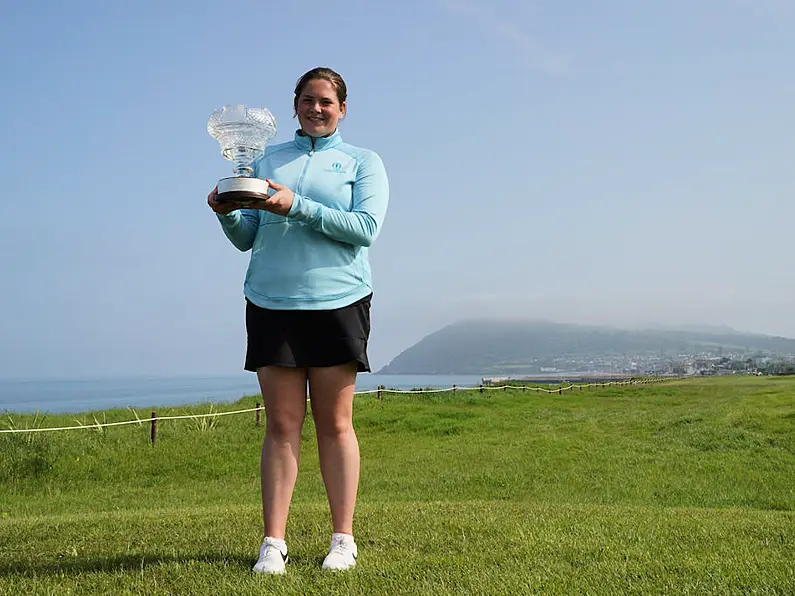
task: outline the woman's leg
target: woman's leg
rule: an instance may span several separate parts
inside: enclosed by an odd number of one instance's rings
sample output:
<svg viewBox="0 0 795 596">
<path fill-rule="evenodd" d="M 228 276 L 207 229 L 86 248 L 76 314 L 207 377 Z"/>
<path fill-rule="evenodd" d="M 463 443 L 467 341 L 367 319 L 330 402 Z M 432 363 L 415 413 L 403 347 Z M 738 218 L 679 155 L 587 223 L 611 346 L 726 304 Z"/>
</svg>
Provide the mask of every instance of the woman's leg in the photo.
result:
<svg viewBox="0 0 795 596">
<path fill-rule="evenodd" d="M 301 431 L 306 411 L 307 370 L 273 366 L 258 368 L 257 373 L 266 412 L 266 432 L 261 455 L 261 480 L 264 532 L 263 536 L 284 539 L 289 507 L 297 476 L 301 439 Z"/>
<path fill-rule="evenodd" d="M 355 362 L 341 366 L 310 368 L 308 372 L 311 404 L 317 435 L 320 467 L 331 511 L 334 533 L 352 534 L 353 517 L 358 486 L 360 463 L 359 447 L 352 423 L 352 412 L 357 368 Z"/>
</svg>

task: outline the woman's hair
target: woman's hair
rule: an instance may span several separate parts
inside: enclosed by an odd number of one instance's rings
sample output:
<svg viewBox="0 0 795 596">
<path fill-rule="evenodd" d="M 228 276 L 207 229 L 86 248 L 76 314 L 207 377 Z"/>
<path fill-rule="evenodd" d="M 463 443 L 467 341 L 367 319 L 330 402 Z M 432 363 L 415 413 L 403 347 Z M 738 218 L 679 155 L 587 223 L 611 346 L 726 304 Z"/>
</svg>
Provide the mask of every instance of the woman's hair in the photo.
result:
<svg viewBox="0 0 795 596">
<path fill-rule="evenodd" d="M 295 89 L 294 107 L 297 107 L 298 100 L 304 88 L 309 81 L 317 79 L 322 79 L 328 81 L 335 89 L 340 106 L 347 100 L 347 88 L 343 79 L 338 73 L 331 69 L 326 67 L 318 67 L 307 72 L 298 79 Z"/>
</svg>

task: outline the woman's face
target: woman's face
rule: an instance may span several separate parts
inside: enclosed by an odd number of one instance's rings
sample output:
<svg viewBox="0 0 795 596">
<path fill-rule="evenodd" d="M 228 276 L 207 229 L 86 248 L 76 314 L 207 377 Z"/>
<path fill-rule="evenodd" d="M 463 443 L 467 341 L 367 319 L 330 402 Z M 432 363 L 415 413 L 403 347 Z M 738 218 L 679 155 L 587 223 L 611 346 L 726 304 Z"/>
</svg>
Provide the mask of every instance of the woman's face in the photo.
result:
<svg viewBox="0 0 795 596">
<path fill-rule="evenodd" d="M 300 95 L 297 99 L 295 109 L 301 128 L 305 134 L 314 137 L 322 137 L 327 136 L 335 132 L 339 120 L 344 116 L 346 108 L 345 102 L 340 106 L 334 86 L 328 81 L 324 79 L 312 79 L 305 84 Z"/>
</svg>

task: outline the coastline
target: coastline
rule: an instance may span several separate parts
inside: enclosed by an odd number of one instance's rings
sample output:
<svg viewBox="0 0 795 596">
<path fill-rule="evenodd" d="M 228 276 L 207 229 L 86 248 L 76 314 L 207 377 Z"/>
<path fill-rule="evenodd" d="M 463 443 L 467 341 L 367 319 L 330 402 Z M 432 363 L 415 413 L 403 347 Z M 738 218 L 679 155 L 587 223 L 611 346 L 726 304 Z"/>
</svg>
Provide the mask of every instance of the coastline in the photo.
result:
<svg viewBox="0 0 795 596">
<path fill-rule="evenodd" d="M 239 373 L 230 375 L 141 376 L 109 377 L 81 379 L 0 379 L 0 414 L 33 414 L 37 412 L 52 414 L 78 413 L 123 408 L 153 408 L 167 406 L 187 406 L 202 403 L 232 403 L 244 397 L 261 394 L 254 373 Z M 356 392 L 375 390 L 380 385 L 393 389 L 405 390 L 430 387 L 438 389 L 479 385 L 483 379 L 478 375 L 382 375 L 368 373 L 357 376 Z"/>
</svg>

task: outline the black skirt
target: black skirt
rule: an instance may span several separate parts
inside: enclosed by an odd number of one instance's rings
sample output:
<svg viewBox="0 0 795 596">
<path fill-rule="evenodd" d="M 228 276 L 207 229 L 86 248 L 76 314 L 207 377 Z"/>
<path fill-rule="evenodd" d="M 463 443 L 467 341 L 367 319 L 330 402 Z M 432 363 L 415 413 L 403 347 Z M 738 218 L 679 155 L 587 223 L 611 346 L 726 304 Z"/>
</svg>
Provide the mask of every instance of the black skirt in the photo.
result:
<svg viewBox="0 0 795 596">
<path fill-rule="evenodd" d="M 258 368 L 271 365 L 298 368 L 335 366 L 355 361 L 359 372 L 371 372 L 367 352 L 370 330 L 370 308 L 372 293 L 354 303 L 341 308 L 328 310 L 278 310 L 262 308 L 246 300 L 247 349 L 244 369 L 255 372 Z"/>
</svg>

